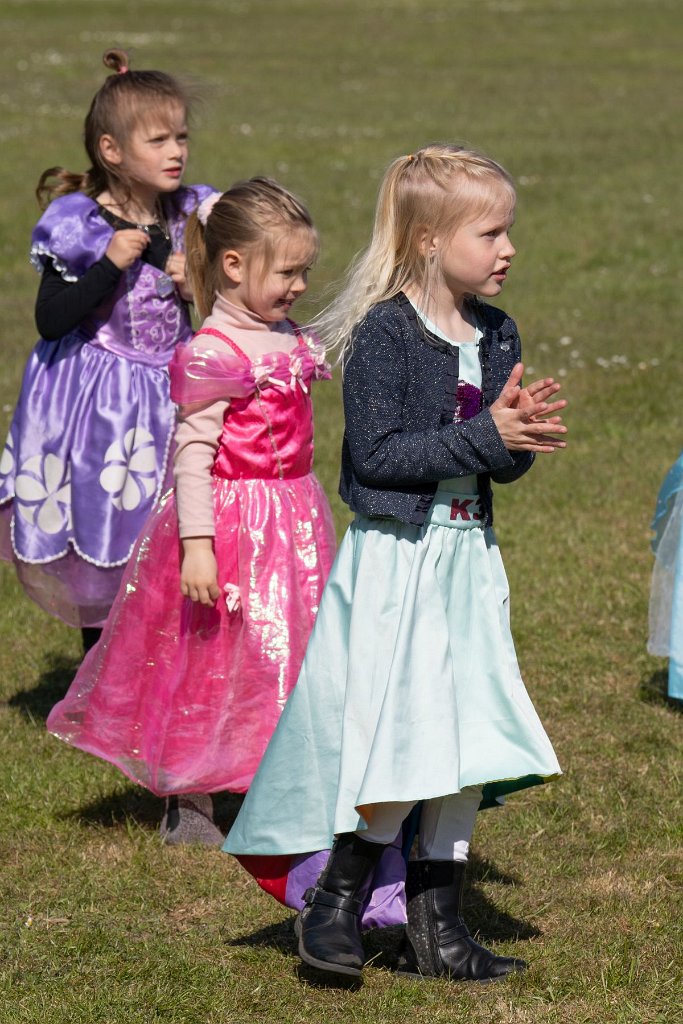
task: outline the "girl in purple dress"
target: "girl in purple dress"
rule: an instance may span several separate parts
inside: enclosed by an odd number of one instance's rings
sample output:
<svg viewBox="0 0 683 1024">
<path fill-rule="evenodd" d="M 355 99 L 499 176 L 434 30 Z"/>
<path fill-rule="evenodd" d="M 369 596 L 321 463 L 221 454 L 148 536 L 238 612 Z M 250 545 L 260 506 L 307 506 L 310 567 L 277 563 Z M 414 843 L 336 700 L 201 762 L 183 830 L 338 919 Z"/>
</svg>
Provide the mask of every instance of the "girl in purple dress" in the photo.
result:
<svg viewBox="0 0 683 1024">
<path fill-rule="evenodd" d="M 311 382 L 330 375 L 320 345 L 289 320 L 290 307 L 306 289 L 307 270 L 317 251 L 317 236 L 308 212 L 296 198 L 270 179 L 253 178 L 203 202 L 188 223 L 187 254 L 198 310 L 206 319 L 189 345 L 179 347 L 171 364 L 171 395 L 180 406 L 174 463 L 176 489 L 161 499 L 143 530 L 100 641 L 87 656 L 65 698 L 49 713 L 48 729 L 63 740 L 108 761 L 154 793 L 169 798 L 161 832 L 167 842 L 222 843 L 223 837 L 213 822 L 211 792 L 246 791 L 296 680 L 336 546 L 332 517 L 323 491 L 312 470 L 313 444 Z"/>
<path fill-rule="evenodd" d="M 104 54 L 104 65 L 114 71 L 94 97 L 85 121 L 84 142 L 92 166 L 82 175 L 56 167 L 43 172 L 37 190 L 39 201 L 47 206 L 32 234 L 31 261 L 42 274 L 36 307 L 36 321 L 41 337 L 29 359 L 6 446 L 0 460 L 0 557 L 13 561 L 26 592 L 47 612 L 82 630 L 86 649 L 97 640 L 138 535 L 152 507 L 167 485 L 167 470 L 175 420 L 167 366 L 176 345 L 191 338 L 183 242 L 186 217 L 212 190 L 205 186 L 181 186 L 188 154 L 188 94 L 178 81 L 161 71 L 130 71 L 125 52 L 113 49 Z"/>
</svg>

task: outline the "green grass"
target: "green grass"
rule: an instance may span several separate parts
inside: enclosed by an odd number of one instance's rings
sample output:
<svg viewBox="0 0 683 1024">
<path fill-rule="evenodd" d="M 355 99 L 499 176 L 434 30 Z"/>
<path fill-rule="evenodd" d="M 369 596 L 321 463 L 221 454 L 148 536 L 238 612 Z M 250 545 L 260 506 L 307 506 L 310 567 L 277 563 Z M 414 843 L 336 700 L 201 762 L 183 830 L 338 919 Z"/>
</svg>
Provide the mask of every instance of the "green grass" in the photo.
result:
<svg viewBox="0 0 683 1024">
<path fill-rule="evenodd" d="M 468 919 L 484 940 L 532 962 L 528 975 L 482 989 L 395 980 L 389 969 L 398 938 L 394 932 L 369 935 L 368 948 L 376 957 L 359 992 L 317 987 L 297 966 L 289 914 L 258 890 L 231 859 L 214 851 L 164 849 L 156 837 L 161 804 L 108 767 L 48 737 L 43 718 L 71 680 L 79 655 L 78 637 L 25 600 L 8 566 L 0 571 L 0 802 L 0 1022 L 242 1024 L 261 1021 L 384 1024 L 669 1024 L 680 1019 L 682 940 L 682 714 L 662 698 L 665 664 L 646 655 L 650 519 L 659 482 L 683 443 L 680 331 L 682 309 L 680 47 L 683 13 L 673 0 L 200 0 L 5 1 L 0 18 L 0 308 L 4 356 L 0 368 L 0 433 L 4 435 L 34 333 L 32 310 L 37 279 L 26 263 L 27 240 L 37 212 L 31 191 L 42 169 L 54 163 L 81 168 L 80 129 L 88 101 L 101 80 L 100 51 L 118 42 L 134 50 L 134 64 L 186 73 L 200 84 L 205 97 L 193 137 L 190 179 L 224 185 L 251 173 L 271 173 L 305 197 L 321 230 L 324 249 L 311 289 L 310 312 L 368 235 L 378 178 L 389 159 L 434 139 L 468 141 L 501 160 L 519 180 L 518 256 L 502 302 L 520 324 L 527 362 L 540 374 L 560 374 L 570 402 L 571 447 L 539 462 L 525 481 L 497 493 L 497 524 L 513 594 L 513 624 L 524 676 L 566 771 L 561 782 L 513 797 L 505 810 L 482 815 L 475 837 Z M 337 383 L 317 389 L 317 469 L 331 497 L 336 491 L 341 420 Z M 228 798 L 222 808 L 226 823 L 236 810 Z M 335 498 L 340 530 L 347 516 Z"/>
</svg>

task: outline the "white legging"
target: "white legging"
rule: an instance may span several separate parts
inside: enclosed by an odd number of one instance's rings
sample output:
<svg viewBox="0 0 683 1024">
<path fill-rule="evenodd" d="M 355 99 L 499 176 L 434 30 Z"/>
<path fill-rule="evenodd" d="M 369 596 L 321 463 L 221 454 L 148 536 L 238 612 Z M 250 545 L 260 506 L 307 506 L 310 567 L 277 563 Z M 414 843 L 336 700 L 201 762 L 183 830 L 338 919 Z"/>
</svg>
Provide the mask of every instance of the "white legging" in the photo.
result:
<svg viewBox="0 0 683 1024">
<path fill-rule="evenodd" d="M 424 801 L 420 819 L 418 859 L 431 860 L 467 861 L 470 841 L 474 827 L 477 810 L 482 797 L 482 788 L 477 786 L 465 787 L 460 793 Z M 357 835 L 368 841 L 386 845 L 394 841 L 404 820 L 415 806 L 415 802 L 391 802 L 373 805 L 368 829 L 357 830 Z"/>
</svg>

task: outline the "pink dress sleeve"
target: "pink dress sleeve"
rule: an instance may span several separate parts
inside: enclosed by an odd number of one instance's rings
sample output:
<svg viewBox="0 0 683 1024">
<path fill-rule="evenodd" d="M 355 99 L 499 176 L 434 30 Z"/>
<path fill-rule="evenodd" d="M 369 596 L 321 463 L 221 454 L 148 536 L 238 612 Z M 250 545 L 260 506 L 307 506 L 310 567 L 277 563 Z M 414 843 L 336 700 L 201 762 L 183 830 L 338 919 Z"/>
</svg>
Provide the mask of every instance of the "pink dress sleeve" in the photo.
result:
<svg viewBox="0 0 683 1024">
<path fill-rule="evenodd" d="M 221 435 L 225 413 L 229 405 L 229 396 L 247 394 L 254 385 L 246 380 L 245 363 L 226 350 L 224 343 L 210 335 L 198 335 L 189 345 L 178 348 L 170 366 L 172 398 L 179 404 L 174 471 L 180 538 L 215 535 L 211 471 Z"/>
</svg>

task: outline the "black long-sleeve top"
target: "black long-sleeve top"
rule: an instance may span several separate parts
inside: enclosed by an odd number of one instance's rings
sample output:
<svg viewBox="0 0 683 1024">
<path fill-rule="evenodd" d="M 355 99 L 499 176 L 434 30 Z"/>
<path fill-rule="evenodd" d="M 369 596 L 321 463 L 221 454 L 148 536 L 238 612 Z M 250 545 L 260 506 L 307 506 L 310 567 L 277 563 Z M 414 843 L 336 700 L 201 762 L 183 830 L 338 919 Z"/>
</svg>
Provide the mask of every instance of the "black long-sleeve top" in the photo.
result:
<svg viewBox="0 0 683 1024">
<path fill-rule="evenodd" d="M 47 341 L 56 341 L 72 331 L 114 291 L 123 272 L 104 255 L 100 260 L 93 264 L 78 281 L 66 282 L 50 260 L 47 264 L 42 275 L 35 307 L 35 321 L 40 336 Z"/>
</svg>

